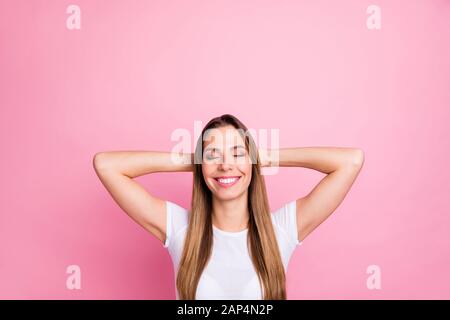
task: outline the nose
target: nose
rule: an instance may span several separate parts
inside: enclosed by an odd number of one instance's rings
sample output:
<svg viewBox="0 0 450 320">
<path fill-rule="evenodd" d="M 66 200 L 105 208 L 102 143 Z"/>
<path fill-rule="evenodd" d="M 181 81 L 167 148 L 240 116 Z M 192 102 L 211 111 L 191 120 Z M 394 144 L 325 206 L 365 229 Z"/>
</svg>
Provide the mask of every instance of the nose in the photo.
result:
<svg viewBox="0 0 450 320">
<path fill-rule="evenodd" d="M 223 162 L 219 164 L 219 170 L 227 171 L 228 170 L 232 169 L 232 165 L 226 162 Z"/>
<path fill-rule="evenodd" d="M 232 157 L 228 157 L 228 155 L 226 155 L 219 164 L 219 170 L 223 170 L 224 171 L 232 169 L 233 165 L 232 161 Z"/>
</svg>

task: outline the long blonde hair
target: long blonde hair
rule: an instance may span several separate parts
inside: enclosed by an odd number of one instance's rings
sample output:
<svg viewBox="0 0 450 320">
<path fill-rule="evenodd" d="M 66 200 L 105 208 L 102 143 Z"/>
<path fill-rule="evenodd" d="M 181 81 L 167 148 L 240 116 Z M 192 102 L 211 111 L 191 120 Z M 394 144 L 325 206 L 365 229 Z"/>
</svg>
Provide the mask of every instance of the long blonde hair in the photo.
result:
<svg viewBox="0 0 450 320">
<path fill-rule="evenodd" d="M 246 148 L 250 155 L 252 166 L 252 177 L 248 189 L 248 201 L 249 219 L 247 243 L 253 264 L 257 273 L 263 294 L 263 299 L 270 300 L 286 300 L 285 273 L 277 241 L 273 227 L 264 178 L 261 174 L 260 160 L 256 145 L 246 126 L 230 113 L 209 120 L 198 139 L 194 155 L 193 190 L 189 222 L 182 255 L 176 279 L 176 286 L 181 300 L 194 300 L 201 275 L 212 253 L 213 238 L 212 219 L 212 194 L 206 184 L 202 173 L 203 145 L 203 137 L 206 130 L 231 125 L 238 130 L 245 141 Z"/>
</svg>

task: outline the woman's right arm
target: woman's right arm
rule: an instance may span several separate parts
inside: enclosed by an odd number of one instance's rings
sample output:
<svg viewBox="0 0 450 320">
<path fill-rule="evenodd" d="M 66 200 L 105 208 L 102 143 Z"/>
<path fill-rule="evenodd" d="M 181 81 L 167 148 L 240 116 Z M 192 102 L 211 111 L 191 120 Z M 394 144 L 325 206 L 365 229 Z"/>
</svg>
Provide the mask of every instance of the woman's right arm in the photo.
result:
<svg viewBox="0 0 450 320">
<path fill-rule="evenodd" d="M 182 163 L 172 161 L 171 152 L 145 151 L 110 151 L 96 153 L 93 159 L 93 165 L 96 173 L 104 186 L 118 205 L 135 221 L 164 243 L 166 236 L 166 205 L 164 200 L 156 198 L 147 192 L 140 184 L 133 180 L 133 178 L 143 175 L 156 172 L 170 172 L 193 171 L 193 153 L 182 153 Z"/>
</svg>

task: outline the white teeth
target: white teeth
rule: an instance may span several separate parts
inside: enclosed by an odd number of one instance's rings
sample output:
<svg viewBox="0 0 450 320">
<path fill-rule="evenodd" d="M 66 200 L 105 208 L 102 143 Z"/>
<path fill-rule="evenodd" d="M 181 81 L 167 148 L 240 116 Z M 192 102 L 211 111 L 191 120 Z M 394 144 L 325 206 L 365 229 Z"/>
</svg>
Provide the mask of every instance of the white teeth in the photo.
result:
<svg viewBox="0 0 450 320">
<path fill-rule="evenodd" d="M 235 182 L 238 178 L 228 178 L 226 179 L 219 179 L 217 180 L 221 183 L 228 184 Z"/>
</svg>

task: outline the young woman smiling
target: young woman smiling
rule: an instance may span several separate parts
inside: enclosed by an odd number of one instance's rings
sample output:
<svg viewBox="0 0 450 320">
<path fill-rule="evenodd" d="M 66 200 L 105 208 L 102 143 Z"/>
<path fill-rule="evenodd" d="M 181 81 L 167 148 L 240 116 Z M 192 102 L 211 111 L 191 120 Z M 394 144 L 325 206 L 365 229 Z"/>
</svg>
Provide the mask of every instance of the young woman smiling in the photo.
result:
<svg viewBox="0 0 450 320">
<path fill-rule="evenodd" d="M 94 156 L 93 163 L 98 177 L 116 202 L 131 218 L 161 241 L 168 250 L 174 265 L 177 299 L 286 299 L 285 273 L 291 255 L 307 236 L 333 213 L 343 200 L 360 172 L 364 161 L 363 150 L 356 148 L 328 147 L 310 147 L 284 148 L 277 150 L 258 150 L 246 126 L 233 115 L 226 114 L 209 121 L 203 129 L 196 146 L 194 154 L 182 154 L 183 162 L 174 162 L 171 152 L 145 151 L 119 151 L 99 152 Z M 292 200 L 273 212 L 270 211 L 264 179 L 260 168 L 269 166 L 290 167 L 304 167 L 319 171 L 327 175 L 305 196 Z M 189 210 L 167 200 L 160 199 L 150 194 L 132 178 L 155 172 L 175 172 L 193 171 L 193 185 L 191 206 Z"/>
</svg>

